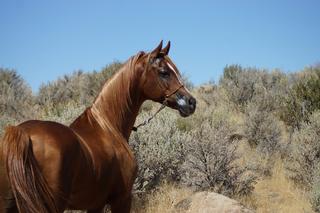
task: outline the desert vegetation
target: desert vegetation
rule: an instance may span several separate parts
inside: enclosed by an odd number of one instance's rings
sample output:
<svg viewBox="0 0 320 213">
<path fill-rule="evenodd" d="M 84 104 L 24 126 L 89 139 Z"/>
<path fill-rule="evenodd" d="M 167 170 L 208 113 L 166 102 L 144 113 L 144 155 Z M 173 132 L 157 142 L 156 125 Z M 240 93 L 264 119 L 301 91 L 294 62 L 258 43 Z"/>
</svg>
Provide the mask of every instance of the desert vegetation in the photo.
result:
<svg viewBox="0 0 320 213">
<path fill-rule="evenodd" d="M 320 212 L 320 66 L 311 66 L 295 73 L 286 73 L 279 70 L 269 70 L 254 68 L 245 68 L 239 65 L 230 65 L 225 67 L 220 80 L 216 84 L 212 82 L 195 87 L 184 77 L 198 101 L 197 110 L 193 116 L 184 119 L 171 109 L 165 109 L 148 125 L 131 134 L 130 143 L 139 165 L 139 171 L 134 187 L 134 212 L 172 212 L 177 201 L 195 191 L 206 190 L 221 193 L 237 200 L 258 212 Z M 78 71 L 42 85 L 37 93 L 33 93 L 28 85 L 15 70 L 0 68 L 0 134 L 2 134 L 6 125 L 18 123 L 28 119 L 39 119 L 52 120 L 67 124 L 73 121 L 93 100 L 106 80 L 117 71 L 121 63 L 115 62 L 98 71 L 88 72 Z M 136 122 L 140 122 L 157 110 L 159 104 L 146 101 Z"/>
</svg>

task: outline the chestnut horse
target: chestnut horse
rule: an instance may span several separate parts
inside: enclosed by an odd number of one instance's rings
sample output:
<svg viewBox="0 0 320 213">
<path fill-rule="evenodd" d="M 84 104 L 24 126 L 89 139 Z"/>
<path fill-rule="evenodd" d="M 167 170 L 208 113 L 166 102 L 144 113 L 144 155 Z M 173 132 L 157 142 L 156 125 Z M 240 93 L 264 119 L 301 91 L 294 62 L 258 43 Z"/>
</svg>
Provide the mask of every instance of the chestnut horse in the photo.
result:
<svg viewBox="0 0 320 213">
<path fill-rule="evenodd" d="M 128 144 L 128 140 L 140 108 L 143 102 L 149 99 L 163 104 L 179 111 L 182 116 L 189 116 L 195 111 L 196 101 L 184 86 L 177 68 L 168 56 L 170 41 L 164 49 L 161 42 L 151 53 L 141 52 L 130 58 L 116 74 L 107 81 L 91 106 L 84 111 L 69 127 L 55 122 L 35 120 L 29 120 L 17 126 L 11 126 L 7 128 L 1 146 L 6 174 L 0 177 L 0 206 L 0 212 L 29 212 L 33 213 L 52 212 L 62 212 L 66 209 L 88 210 L 88 212 L 101 212 L 106 204 L 111 204 L 111 212 L 130 212 L 132 187 L 137 173 L 137 165 L 133 154 Z"/>
</svg>

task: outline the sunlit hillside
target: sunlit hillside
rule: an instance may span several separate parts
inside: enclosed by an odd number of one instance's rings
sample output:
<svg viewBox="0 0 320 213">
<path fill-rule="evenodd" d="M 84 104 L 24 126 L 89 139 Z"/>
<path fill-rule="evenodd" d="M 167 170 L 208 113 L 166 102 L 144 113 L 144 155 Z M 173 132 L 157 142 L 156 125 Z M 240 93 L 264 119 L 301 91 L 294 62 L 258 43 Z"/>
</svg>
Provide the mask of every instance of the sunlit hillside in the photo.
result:
<svg viewBox="0 0 320 213">
<path fill-rule="evenodd" d="M 245 206 L 258 212 L 320 212 L 320 206 L 320 102 L 320 66 L 308 67 L 296 73 L 285 73 L 280 70 L 264 70 L 256 68 L 246 68 L 239 65 L 232 65 L 225 68 L 219 82 L 194 86 L 191 79 L 184 78 L 189 88 L 197 99 L 197 111 L 190 117 L 182 119 L 177 112 L 167 108 L 158 114 L 152 122 L 131 135 L 130 144 L 139 165 L 139 170 L 134 187 L 133 212 L 174 212 L 176 203 L 196 191 L 215 191 L 239 201 Z M 30 119 L 54 120 L 66 124 L 71 123 L 94 99 L 99 92 L 102 85 L 122 64 L 117 62 L 109 65 L 99 72 L 77 72 L 42 85 L 37 93 L 33 92 L 21 76 L 14 70 L 0 69 L 0 135 L 8 124 L 15 124 Z M 137 120 L 139 123 L 159 109 L 159 104 L 146 101 Z"/>
</svg>

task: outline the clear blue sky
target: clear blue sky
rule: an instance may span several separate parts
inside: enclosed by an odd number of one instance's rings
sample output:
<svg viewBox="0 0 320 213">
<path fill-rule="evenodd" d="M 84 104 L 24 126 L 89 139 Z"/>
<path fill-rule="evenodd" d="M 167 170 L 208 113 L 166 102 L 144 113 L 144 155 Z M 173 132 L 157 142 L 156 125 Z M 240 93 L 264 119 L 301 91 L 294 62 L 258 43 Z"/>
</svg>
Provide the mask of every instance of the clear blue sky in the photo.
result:
<svg viewBox="0 0 320 213">
<path fill-rule="evenodd" d="M 0 0 L 0 67 L 16 69 L 36 92 L 41 83 L 50 81 L 79 69 L 86 71 L 99 70 L 107 64 L 115 60 L 123 61 L 140 50 L 150 50 L 162 39 L 172 41 L 171 56 L 180 70 L 185 73 L 196 85 L 213 79 L 217 82 L 224 67 L 228 64 L 238 63 L 244 66 L 251 66 L 270 69 L 279 68 L 285 71 L 296 71 L 320 61 L 320 0 L 260 0 L 233 0 L 210 1 L 166 0 L 160 1 L 134 0 L 95 1 L 69 0 Z"/>
</svg>

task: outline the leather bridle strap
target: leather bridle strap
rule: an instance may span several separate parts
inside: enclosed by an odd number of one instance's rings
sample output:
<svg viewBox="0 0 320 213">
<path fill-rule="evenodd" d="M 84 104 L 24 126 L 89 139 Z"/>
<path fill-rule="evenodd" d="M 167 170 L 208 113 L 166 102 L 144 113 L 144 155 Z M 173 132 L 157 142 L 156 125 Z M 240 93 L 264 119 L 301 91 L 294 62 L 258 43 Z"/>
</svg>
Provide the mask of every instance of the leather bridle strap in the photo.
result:
<svg viewBox="0 0 320 213">
<path fill-rule="evenodd" d="M 136 126 L 132 127 L 133 132 L 134 131 L 137 131 L 139 127 L 147 125 L 160 111 L 166 107 L 166 105 L 162 104 L 160 108 L 151 116 L 148 118 L 144 120 L 145 121 Z"/>
<path fill-rule="evenodd" d="M 180 84 L 180 86 L 172 92 L 165 96 L 166 99 L 170 97 L 176 93 L 177 91 L 183 87 L 185 86 L 182 84 Z"/>
</svg>

